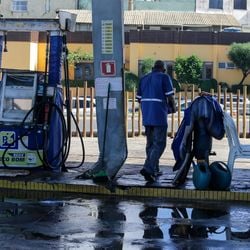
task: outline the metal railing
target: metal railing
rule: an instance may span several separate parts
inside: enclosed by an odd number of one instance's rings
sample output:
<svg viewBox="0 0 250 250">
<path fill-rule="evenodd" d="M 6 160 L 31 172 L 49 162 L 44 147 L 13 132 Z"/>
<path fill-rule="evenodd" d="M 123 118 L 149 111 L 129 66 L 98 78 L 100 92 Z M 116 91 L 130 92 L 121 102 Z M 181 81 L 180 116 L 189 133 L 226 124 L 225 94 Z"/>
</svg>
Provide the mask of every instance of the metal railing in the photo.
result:
<svg viewBox="0 0 250 250">
<path fill-rule="evenodd" d="M 225 112 L 229 112 L 235 121 L 239 137 L 246 138 L 250 137 L 250 102 L 247 96 L 247 88 L 244 86 L 242 95 L 238 89 L 237 94 L 228 93 L 226 89 L 221 90 L 220 85 L 215 93 L 213 89 L 209 92 L 217 98 Z M 72 111 L 75 116 L 82 135 L 84 137 L 95 137 L 97 133 L 96 115 L 95 108 L 94 88 L 87 88 L 86 83 L 84 87 L 71 88 L 70 93 L 73 101 L 75 102 L 71 106 Z M 141 136 L 144 131 L 142 124 L 142 116 L 139 104 L 136 99 L 136 93 L 135 90 L 131 92 L 125 92 L 125 120 L 126 122 L 125 127 L 127 136 L 130 137 Z M 201 93 L 200 89 L 195 90 L 193 85 L 191 90 L 184 89 L 184 90 L 175 94 L 177 109 L 177 113 L 169 115 L 168 120 L 168 130 L 169 136 L 174 137 L 175 134 L 182 120 L 184 114 L 184 110 L 189 104 L 196 97 Z M 72 125 L 72 136 L 77 136 L 75 125 Z"/>
</svg>

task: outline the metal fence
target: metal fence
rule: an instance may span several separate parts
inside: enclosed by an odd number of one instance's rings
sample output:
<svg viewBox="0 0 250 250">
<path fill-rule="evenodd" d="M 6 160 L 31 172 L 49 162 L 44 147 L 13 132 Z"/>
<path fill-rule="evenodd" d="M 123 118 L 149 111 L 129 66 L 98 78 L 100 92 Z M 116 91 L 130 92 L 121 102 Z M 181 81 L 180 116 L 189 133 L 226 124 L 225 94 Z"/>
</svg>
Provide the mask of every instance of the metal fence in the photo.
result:
<svg viewBox="0 0 250 250">
<path fill-rule="evenodd" d="M 216 92 L 212 89 L 209 93 L 215 96 L 225 112 L 229 112 L 234 119 L 237 129 L 239 137 L 246 138 L 250 138 L 250 102 L 247 96 L 247 88 L 244 86 L 242 94 L 239 89 L 236 94 L 230 93 L 225 89 L 221 90 L 220 85 Z M 94 91 L 94 88 L 89 88 L 85 85 L 84 87 L 71 88 L 71 108 L 72 112 L 75 116 L 77 123 L 81 132 L 81 136 L 86 137 L 95 137 L 97 133 L 96 115 Z M 125 121 L 126 133 L 128 137 L 140 136 L 144 133 L 144 129 L 142 125 L 142 117 L 140 107 L 136 99 L 136 95 L 135 91 L 125 93 Z M 168 116 L 168 130 L 169 136 L 174 137 L 175 134 L 183 118 L 185 108 L 201 93 L 201 89 L 195 89 L 193 85 L 189 90 L 186 88 L 182 91 L 175 94 L 176 102 L 178 108 L 176 113 Z M 72 136 L 79 136 L 76 129 L 76 125 L 72 124 Z"/>
</svg>

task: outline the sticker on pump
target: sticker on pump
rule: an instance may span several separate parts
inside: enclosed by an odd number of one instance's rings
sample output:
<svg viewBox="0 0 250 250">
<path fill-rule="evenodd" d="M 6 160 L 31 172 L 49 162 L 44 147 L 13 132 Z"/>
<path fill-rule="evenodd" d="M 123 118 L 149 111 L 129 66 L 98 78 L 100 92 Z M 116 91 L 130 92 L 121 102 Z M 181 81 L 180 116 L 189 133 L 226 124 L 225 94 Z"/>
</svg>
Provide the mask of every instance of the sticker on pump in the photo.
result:
<svg viewBox="0 0 250 250">
<path fill-rule="evenodd" d="M 0 148 L 17 148 L 16 134 L 15 131 L 1 131 L 0 134 Z"/>
<path fill-rule="evenodd" d="M 106 97 L 108 93 L 108 87 L 110 83 L 110 91 L 122 91 L 122 78 L 120 77 L 107 77 L 109 78 L 104 77 L 100 77 L 95 79 L 95 91 L 96 96 L 102 97 Z"/>
<path fill-rule="evenodd" d="M 108 61 L 103 61 L 99 62 L 101 63 L 101 75 L 106 76 L 115 76 L 116 72 L 116 66 L 115 61 L 111 60 L 106 60 Z"/>
</svg>

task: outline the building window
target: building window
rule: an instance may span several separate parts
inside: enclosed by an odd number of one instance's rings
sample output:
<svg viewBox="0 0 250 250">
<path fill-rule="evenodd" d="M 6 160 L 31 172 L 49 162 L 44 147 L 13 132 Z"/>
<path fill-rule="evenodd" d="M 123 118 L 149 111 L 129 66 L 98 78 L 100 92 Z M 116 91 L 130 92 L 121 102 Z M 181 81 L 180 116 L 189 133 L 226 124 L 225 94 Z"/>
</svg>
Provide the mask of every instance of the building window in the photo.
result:
<svg viewBox="0 0 250 250">
<path fill-rule="evenodd" d="M 223 0 L 209 0 L 209 8 L 214 9 L 223 9 Z"/>
<path fill-rule="evenodd" d="M 139 60 L 138 63 L 138 76 L 140 79 L 143 75 L 142 68 L 143 64 L 143 60 Z"/>
<path fill-rule="evenodd" d="M 170 61 L 165 61 L 164 64 L 165 64 L 166 72 L 173 80 L 173 75 L 174 71 L 173 73 L 174 69 L 173 70 L 174 66 L 174 62 Z"/>
<path fill-rule="evenodd" d="M 77 8 L 80 9 L 87 9 L 85 10 L 91 9 L 91 0 L 78 0 L 77 4 Z"/>
<path fill-rule="evenodd" d="M 235 64 L 232 62 L 219 62 L 218 64 L 218 68 L 221 69 L 236 69 L 237 68 Z"/>
<path fill-rule="evenodd" d="M 45 3 L 45 13 L 48 13 L 50 10 L 50 0 L 46 0 Z"/>
<path fill-rule="evenodd" d="M 164 66 L 166 70 L 166 72 L 173 80 L 174 68 L 174 62 L 172 61 L 162 61 L 164 62 Z M 138 63 L 138 76 L 140 79 L 143 75 L 142 70 L 143 60 L 139 60 Z"/>
<path fill-rule="evenodd" d="M 23 0 L 13 0 L 13 4 L 12 9 L 14 11 L 20 12 L 24 12 L 28 10 L 27 7 L 27 1 Z"/>
<path fill-rule="evenodd" d="M 231 62 L 227 62 L 227 69 L 235 69 L 236 67 L 236 65 L 235 64 Z"/>
<path fill-rule="evenodd" d="M 239 9 L 246 10 L 247 8 L 247 0 L 234 0 L 234 9 Z"/>
<path fill-rule="evenodd" d="M 77 63 L 75 66 L 75 79 L 78 80 L 94 80 L 94 67 L 93 62 L 89 62 L 85 61 L 87 62 Z"/>
<path fill-rule="evenodd" d="M 202 74 L 202 78 L 203 80 L 212 79 L 213 77 L 213 63 L 211 62 L 204 62 L 203 67 Z"/>
<path fill-rule="evenodd" d="M 227 68 L 226 67 L 226 63 L 224 62 L 219 62 L 218 64 L 218 68 L 223 69 Z"/>
</svg>

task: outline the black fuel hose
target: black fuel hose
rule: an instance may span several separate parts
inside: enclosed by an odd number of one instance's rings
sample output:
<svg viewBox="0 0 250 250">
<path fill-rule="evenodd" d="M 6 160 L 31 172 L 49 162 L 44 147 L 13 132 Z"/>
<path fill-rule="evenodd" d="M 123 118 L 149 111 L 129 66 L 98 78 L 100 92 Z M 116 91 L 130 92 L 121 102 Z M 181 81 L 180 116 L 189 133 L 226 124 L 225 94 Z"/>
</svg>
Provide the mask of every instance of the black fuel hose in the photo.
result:
<svg viewBox="0 0 250 250">
<path fill-rule="evenodd" d="M 38 140 L 38 136 L 35 137 L 36 143 L 36 151 L 39 158 L 45 168 L 51 170 L 55 167 L 50 164 L 48 160 L 47 152 L 47 148 L 49 141 L 48 142 L 49 134 L 49 129 L 44 127 L 42 124 L 38 124 L 38 119 L 45 104 L 46 103 L 39 103 L 30 109 L 25 116 L 20 126 L 25 129 L 25 132 L 14 140 L 12 144 L 21 141 L 22 145 L 27 149 L 32 150 L 25 143 L 23 139 L 26 136 L 32 133 L 32 132 L 36 132 L 43 133 L 43 156 L 41 155 L 40 151 L 40 146 Z M 53 107 L 55 112 L 58 112 L 62 125 L 62 144 L 58 151 L 51 161 L 55 161 L 56 159 L 61 157 L 61 161 L 60 159 L 57 166 L 63 167 L 69 155 L 70 147 L 69 149 L 70 142 L 69 144 L 70 137 L 68 133 L 67 124 L 65 120 L 63 112 L 59 106 L 53 103 L 49 103 L 51 109 Z M 69 167 L 65 169 L 78 168 L 84 164 L 85 158 L 85 150 L 83 140 L 81 136 L 81 132 L 74 116 L 71 111 L 71 116 L 76 126 L 79 135 L 82 148 L 82 159 L 79 165 Z M 29 115 L 35 110 L 37 110 L 36 115 L 34 118 L 35 123 L 31 125 L 25 123 Z M 5 156 L 7 152 L 11 147 L 10 144 L 4 151 L 2 157 L 3 166 L 6 168 L 15 168 L 11 166 L 8 166 L 5 160 Z"/>
</svg>

